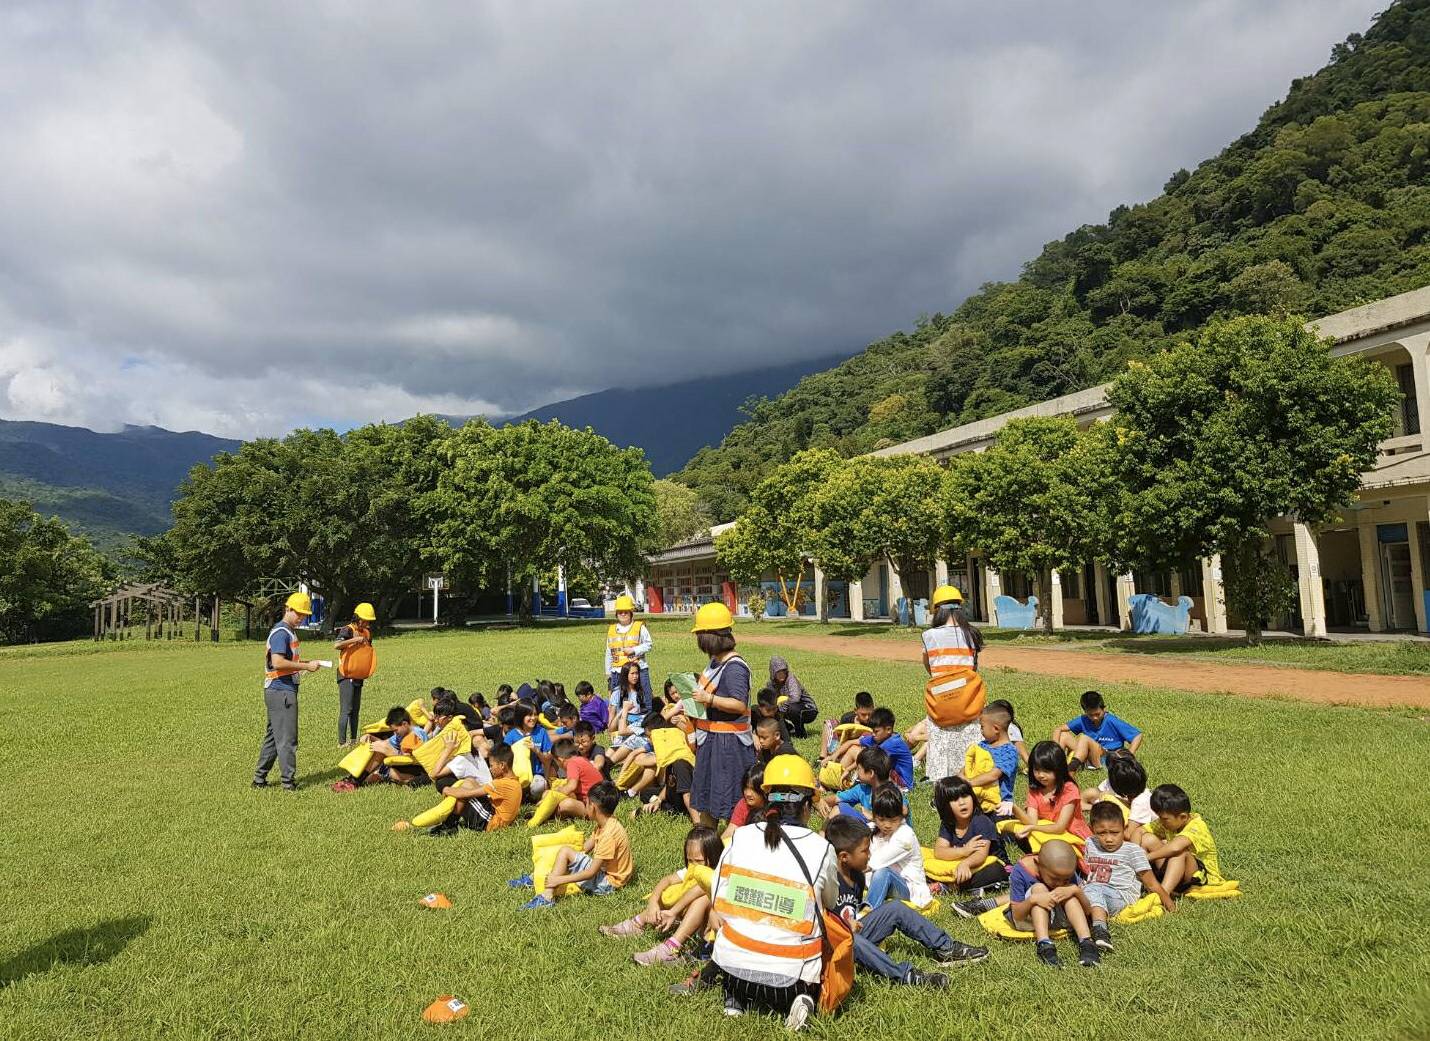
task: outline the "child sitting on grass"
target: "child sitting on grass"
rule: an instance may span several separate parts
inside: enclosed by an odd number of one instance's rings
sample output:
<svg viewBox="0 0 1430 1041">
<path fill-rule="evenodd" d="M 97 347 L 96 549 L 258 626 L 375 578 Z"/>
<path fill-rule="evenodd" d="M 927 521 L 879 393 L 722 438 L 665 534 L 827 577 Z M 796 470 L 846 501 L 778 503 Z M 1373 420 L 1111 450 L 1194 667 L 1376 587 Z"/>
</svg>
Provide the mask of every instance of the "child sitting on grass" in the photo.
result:
<svg viewBox="0 0 1430 1041">
<path fill-rule="evenodd" d="M 858 782 L 850 787 L 837 793 L 826 793 L 819 799 L 818 810 L 827 820 L 839 814 L 849 815 L 859 820 L 869 827 L 873 824 L 872 800 L 874 791 L 881 786 L 890 783 L 892 767 L 888 753 L 876 746 L 860 749 L 855 765 Z"/>
<path fill-rule="evenodd" d="M 903 793 L 893 783 L 885 783 L 875 790 L 872 801 L 874 828 L 869 865 L 872 870 L 867 900 L 871 907 L 879 907 L 886 899 L 907 900 L 920 909 L 927 907 L 933 899 L 924 870 L 921 847 L 907 820 Z"/>
<path fill-rule="evenodd" d="M 1135 755 L 1142 742 L 1142 731 L 1107 711 L 1102 693 L 1090 689 L 1081 695 L 1082 714 L 1054 729 L 1053 738 L 1069 757 L 1069 770 L 1076 774 L 1085 764 L 1094 769 L 1100 768 L 1105 754 L 1125 747 Z"/>
<path fill-rule="evenodd" d="M 1009 721 L 1006 729 L 1009 738 L 1018 750 L 1021 762 L 1026 765 L 1029 753 L 1025 743 L 1023 733 L 1017 721 L 1015 708 L 1007 699 L 998 699 L 988 702 L 989 707 L 1001 708 L 1008 713 Z"/>
<path fill-rule="evenodd" d="M 1140 846 L 1124 839 L 1124 818 L 1118 804 L 1099 801 L 1091 810 L 1092 840 L 1087 843 L 1083 858 L 1087 874 L 1083 890 L 1090 906 L 1092 939 L 1099 948 L 1109 952 L 1114 950 L 1107 919 L 1140 899 L 1144 888 L 1158 896 L 1165 911 L 1175 911 L 1175 904 L 1152 870 L 1146 854 Z"/>
<path fill-rule="evenodd" d="M 971 786 L 982 810 L 996 819 L 1006 819 L 1012 816 L 1014 783 L 1021 762 L 1017 749 L 1007 734 L 1012 717 L 1004 708 L 988 705 L 980 715 L 981 740 L 968 748 L 965 757 L 965 765 L 961 775 Z"/>
<path fill-rule="evenodd" d="M 1052 968 L 1062 968 L 1050 932 L 1057 929 L 1070 929 L 1076 937 L 1079 965 L 1092 968 L 1100 963 L 1100 950 L 1092 940 L 1089 918 L 1092 908 L 1082 887 L 1083 880 L 1078 874 L 1078 853 L 1073 846 L 1056 838 L 1044 844 L 1036 856 L 1025 856 L 1014 868 L 1010 877 L 1009 904 L 1006 916 L 1015 929 L 1034 933 L 1036 955 L 1039 961 Z"/>
<path fill-rule="evenodd" d="M 865 903 L 866 873 L 870 864 L 872 838 L 867 828 L 852 817 L 842 816 L 829 820 L 823 835 L 836 852 L 839 878 L 838 913 L 853 934 L 854 959 L 857 965 L 897 984 L 946 988 L 949 982 L 947 974 L 923 972 L 908 962 L 896 962 L 878 946 L 893 933 L 900 933 L 922 947 L 939 964 L 965 964 L 985 959 L 989 955 L 986 948 L 971 946 L 954 940 L 923 915 L 897 900 L 880 903 L 861 918 L 860 912 Z"/>
<path fill-rule="evenodd" d="M 490 773 L 490 780 L 483 784 L 471 778 L 454 779 L 439 788 L 439 795 L 456 799 L 456 806 L 448 817 L 430 830 L 432 835 L 446 835 L 455 832 L 460 825 L 476 831 L 494 831 L 510 825 L 517 819 L 522 800 L 522 786 L 512 773 L 513 752 L 509 746 L 497 745 L 492 748 L 485 764 Z M 413 827 L 412 822 L 403 820 L 393 826 L 393 831 L 405 831 Z"/>
<path fill-rule="evenodd" d="M 753 725 L 753 736 L 757 760 L 761 763 L 767 763 L 777 755 L 798 754 L 795 748 L 786 737 L 784 725 L 777 716 L 763 716 Z"/>
<path fill-rule="evenodd" d="M 369 741 L 374 756 L 368 772 L 362 780 L 363 784 L 386 782 L 402 784 L 425 781 L 426 775 L 422 766 L 416 763 L 389 766 L 384 762 L 389 756 L 406 755 L 428 739 L 427 731 L 413 722 L 407 709 L 395 705 L 385 716 L 385 725 L 392 732 L 386 738 L 378 737 L 363 738 Z"/>
<path fill-rule="evenodd" d="M 550 757 L 551 741 L 545 729 L 537 724 L 538 711 L 529 704 L 520 702 L 506 710 L 511 723 L 511 729 L 505 734 L 504 741 L 507 745 L 514 745 L 523 739 L 528 739 L 531 750 L 531 764 L 533 776 L 526 793 L 527 800 L 535 802 L 539 800 L 549 786 L 549 776 L 554 773 L 554 765 Z"/>
<path fill-rule="evenodd" d="M 1105 761 L 1108 776 L 1096 787 L 1084 789 L 1082 793 L 1083 808 L 1086 812 L 1099 802 L 1108 802 L 1117 806 L 1122 810 L 1125 821 L 1125 839 L 1140 844 L 1145 828 L 1154 822 L 1157 818 L 1151 807 L 1151 792 L 1148 788 L 1145 768 L 1126 748 L 1107 754 Z"/>
<path fill-rule="evenodd" d="M 569 737 L 573 735 L 575 726 L 579 718 L 578 709 L 570 703 L 564 703 L 557 709 L 557 718 L 558 726 L 552 738 Z"/>
<path fill-rule="evenodd" d="M 1153 868 L 1167 891 L 1177 895 L 1193 885 L 1215 885 L 1224 881 L 1219 866 L 1218 852 L 1210 830 L 1200 814 L 1192 812 L 1189 795 L 1176 784 L 1162 784 L 1153 790 L 1150 802 L 1157 819 L 1143 836 L 1142 845 Z"/>
<path fill-rule="evenodd" d="M 602 776 L 589 761 L 577 753 L 575 742 L 569 737 L 560 737 L 553 746 L 553 758 L 563 779 L 554 782 L 565 795 L 555 810 L 555 817 L 587 819 L 587 800 L 592 789 L 603 780 Z"/>
<path fill-rule="evenodd" d="M 840 760 L 847 770 L 857 759 L 858 749 L 876 746 L 882 748 L 890 757 L 894 782 L 907 791 L 913 787 L 913 760 L 911 751 L 903 737 L 896 732 L 896 717 L 891 709 L 881 707 L 874 710 L 870 717 L 870 723 L 873 733 L 860 738 L 846 748 Z"/>
<path fill-rule="evenodd" d="M 597 696 L 592 684 L 588 681 L 582 680 L 576 685 L 575 693 L 579 702 L 579 719 L 588 723 L 598 733 L 605 733 L 609 724 L 609 707 L 604 697 Z"/>
<path fill-rule="evenodd" d="M 1029 773 L 1027 802 L 1024 808 L 1013 807 L 1014 815 L 1022 824 L 1013 831 L 1015 838 L 1023 848 L 1035 851 L 1050 835 L 1083 842 L 1092 834 L 1081 812 L 1081 794 L 1071 777 L 1063 749 L 1051 741 L 1042 741 L 1035 745 L 1029 759 Z"/>
<path fill-rule="evenodd" d="M 587 760 L 603 777 L 607 772 L 607 764 L 604 750 L 596 741 L 596 728 L 588 721 L 582 718 L 573 729 L 572 739 L 576 748 L 576 753 Z"/>
<path fill-rule="evenodd" d="M 705 928 L 711 906 L 708 884 L 723 852 L 723 845 L 713 828 L 695 825 L 687 834 L 684 845 L 685 867 L 663 878 L 657 885 L 641 912 L 614 925 L 599 927 L 599 932 L 608 937 L 638 936 L 647 928 L 673 933 L 650 949 L 633 955 L 636 964 L 649 965 L 677 960 L 683 944 Z M 667 895 L 669 891 L 683 886 L 684 892 L 672 902 Z"/>
<path fill-rule="evenodd" d="M 735 806 L 730 819 L 721 837 L 723 842 L 728 844 L 735 830 L 747 824 L 761 813 L 766 805 L 766 797 L 762 786 L 764 769 L 764 764 L 756 763 L 747 770 L 742 780 L 742 798 Z"/>
<path fill-rule="evenodd" d="M 842 739 L 837 736 L 837 726 L 855 725 L 868 727 L 875 704 L 872 694 L 867 691 L 858 691 L 854 698 L 854 706 L 852 710 L 841 715 L 838 721 L 826 720 L 822 729 L 821 742 L 821 759 L 836 758 L 836 753 L 847 738 Z"/>
<path fill-rule="evenodd" d="M 607 895 L 623 887 L 634 873 L 634 865 L 627 831 L 614 816 L 621 796 L 613 784 L 604 781 L 592 787 L 587 802 L 587 813 L 596 823 L 596 827 L 579 852 L 565 846 L 560 848 L 551 871 L 546 878 L 544 890 L 522 905 L 522 911 L 554 907 L 559 892 L 565 885 L 575 883 L 585 895 Z M 509 881 L 512 888 L 526 888 L 534 885 L 531 875 Z"/>
<path fill-rule="evenodd" d="M 934 785 L 933 806 L 942 822 L 933 850 L 936 859 L 957 862 L 954 884 L 961 892 L 981 898 L 989 888 L 1001 888 L 1007 884 L 1008 876 L 1005 861 L 1005 844 L 993 821 L 978 808 L 971 785 L 965 779 L 956 776 L 941 779 Z M 997 863 L 987 864 L 989 857 L 997 858 Z"/>
</svg>

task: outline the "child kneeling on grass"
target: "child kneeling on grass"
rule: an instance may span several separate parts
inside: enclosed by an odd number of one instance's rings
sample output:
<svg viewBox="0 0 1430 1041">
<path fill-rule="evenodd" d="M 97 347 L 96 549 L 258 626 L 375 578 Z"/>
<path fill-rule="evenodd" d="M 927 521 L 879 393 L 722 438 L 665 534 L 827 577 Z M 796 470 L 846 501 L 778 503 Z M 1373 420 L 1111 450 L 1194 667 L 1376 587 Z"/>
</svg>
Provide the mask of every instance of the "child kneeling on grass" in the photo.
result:
<svg viewBox="0 0 1430 1041">
<path fill-rule="evenodd" d="M 633 960 L 639 965 L 650 965 L 677 960 L 683 944 L 705 928 L 711 906 L 708 886 L 724 848 L 715 829 L 697 825 L 688 832 L 684 845 L 685 868 L 664 877 L 657 885 L 641 912 L 617 924 L 598 928 L 607 937 L 639 936 L 648 927 L 664 932 L 674 929 L 672 934 L 650 949 L 633 955 Z M 670 894 L 677 889 L 684 889 L 673 901 Z"/>
<path fill-rule="evenodd" d="M 1098 947 L 1109 952 L 1113 949 L 1108 922 L 1109 918 L 1140 899 L 1144 888 L 1158 896 L 1164 909 L 1170 912 L 1175 910 L 1175 903 L 1156 877 L 1142 848 L 1124 838 L 1125 824 L 1122 809 L 1113 802 L 1097 802 L 1091 810 L 1092 840 L 1087 843 L 1083 859 L 1087 869 L 1087 881 L 1083 888 L 1091 909 L 1091 937 Z"/>
<path fill-rule="evenodd" d="M 854 959 L 857 965 L 897 984 L 947 988 L 949 981 L 947 975 L 937 972 L 923 972 L 908 962 L 896 962 L 878 946 L 893 933 L 900 933 L 924 947 L 928 954 L 939 964 L 967 964 L 988 958 L 988 949 L 957 942 L 921 914 L 899 901 L 888 901 L 874 908 L 861 918 L 859 913 L 865 903 L 865 875 L 870 863 L 871 836 L 867 827 L 854 817 L 840 815 L 828 822 L 823 833 L 837 855 L 839 886 L 837 910 L 853 934 Z"/>
<path fill-rule="evenodd" d="M 550 874 L 546 877 L 544 890 L 522 906 L 522 911 L 554 907 L 559 891 L 566 885 L 574 883 L 586 895 L 607 895 L 623 887 L 635 873 L 628 833 L 614 816 L 620 800 L 620 793 L 612 783 L 603 781 L 592 788 L 587 799 L 587 811 L 597 826 L 579 853 L 567 846 L 560 849 Z M 526 888 L 534 885 L 531 875 L 509 881 L 512 888 Z"/>
</svg>

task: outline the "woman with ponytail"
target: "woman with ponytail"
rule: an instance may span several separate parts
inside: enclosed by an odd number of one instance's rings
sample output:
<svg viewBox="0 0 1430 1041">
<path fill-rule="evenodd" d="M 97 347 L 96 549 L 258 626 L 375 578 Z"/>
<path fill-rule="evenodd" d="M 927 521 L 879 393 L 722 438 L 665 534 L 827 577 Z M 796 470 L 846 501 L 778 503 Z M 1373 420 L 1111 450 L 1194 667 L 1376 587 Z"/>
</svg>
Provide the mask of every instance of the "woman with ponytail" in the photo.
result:
<svg viewBox="0 0 1430 1041">
<path fill-rule="evenodd" d="M 726 1015 L 739 1015 L 748 1009 L 760 1009 L 784 1016 L 788 1029 L 801 1030 L 815 1007 L 820 993 L 825 909 L 836 906 L 839 891 L 837 859 L 823 836 L 807 827 L 816 783 L 810 764 L 796 754 L 773 757 L 764 770 L 762 785 L 767 800 L 763 810 L 751 811 L 751 824 L 735 831 L 721 859 L 715 882 L 712 922 L 718 930 L 711 958 L 723 974 Z"/>
<path fill-rule="evenodd" d="M 981 739 L 979 716 L 986 704 L 986 689 L 976 667 L 983 644 L 982 635 L 969 621 L 964 609 L 961 594 L 954 586 L 944 585 L 935 590 L 932 603 L 935 612 L 932 626 L 922 634 L 924 649 L 923 661 L 930 677 L 926 685 L 927 743 L 924 774 L 933 782 L 958 774 L 963 769 L 967 749 Z"/>
</svg>

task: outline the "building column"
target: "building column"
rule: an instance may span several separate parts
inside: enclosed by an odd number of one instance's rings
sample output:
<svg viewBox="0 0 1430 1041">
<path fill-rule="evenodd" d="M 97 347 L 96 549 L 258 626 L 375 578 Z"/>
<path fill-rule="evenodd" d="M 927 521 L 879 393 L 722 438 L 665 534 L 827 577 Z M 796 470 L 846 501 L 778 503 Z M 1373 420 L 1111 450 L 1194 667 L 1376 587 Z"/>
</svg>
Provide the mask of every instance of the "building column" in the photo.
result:
<svg viewBox="0 0 1430 1041">
<path fill-rule="evenodd" d="M 1116 583 L 1119 628 L 1124 631 L 1130 631 L 1132 627 L 1130 615 L 1129 598 L 1136 593 L 1133 573 L 1126 573 L 1118 576 Z"/>
<path fill-rule="evenodd" d="M 904 594 L 901 580 L 899 574 L 893 566 L 886 563 L 888 578 L 888 605 L 889 616 L 897 621 L 898 617 L 897 607 L 898 601 Z M 911 616 L 912 618 L 912 607 L 910 607 Z"/>
<path fill-rule="evenodd" d="M 862 579 L 848 583 L 848 590 L 850 617 L 851 621 L 861 622 L 865 620 L 863 596 L 863 584 Z"/>
<path fill-rule="evenodd" d="M 1296 521 L 1293 526 L 1293 538 L 1296 555 L 1300 604 L 1303 621 L 1303 632 L 1306 637 L 1323 638 L 1327 635 L 1323 586 L 1318 547 L 1315 534 L 1308 526 Z"/>
<path fill-rule="evenodd" d="M 1103 564 L 1094 561 L 1094 601 L 1098 619 L 1100 625 L 1108 625 L 1112 614 L 1111 606 L 1109 602 L 1107 583 L 1107 570 Z"/>
<path fill-rule="evenodd" d="M 1420 424 L 1421 447 L 1423 452 L 1430 441 L 1430 332 L 1405 338 L 1400 341 L 1410 355 L 1414 381 L 1416 386 L 1417 406 Z"/>
<path fill-rule="evenodd" d="M 1422 632 L 1430 632 L 1430 619 L 1427 615 L 1426 593 L 1430 588 L 1430 578 L 1424 571 L 1420 547 L 1418 525 L 1430 519 L 1430 497 L 1426 497 L 1421 520 L 1413 520 L 1408 523 L 1414 603 L 1417 631 Z"/>
<path fill-rule="evenodd" d="M 1002 592 L 1000 579 L 998 571 L 990 566 L 985 566 L 984 573 L 984 598 L 988 616 L 987 620 L 989 624 L 997 625 L 997 618 L 995 600 Z"/>
<path fill-rule="evenodd" d="M 936 559 L 934 563 L 934 584 L 935 588 L 948 584 L 949 580 L 949 567 L 947 561 L 942 559 Z"/>
<path fill-rule="evenodd" d="M 1206 630 L 1208 634 L 1224 635 L 1228 630 L 1226 607 L 1226 597 L 1220 555 L 1215 554 L 1209 558 L 1202 558 L 1201 563 L 1202 582 Z"/>
<path fill-rule="evenodd" d="M 828 613 L 825 605 L 826 587 L 826 579 L 823 570 L 815 564 L 814 569 L 814 588 L 816 612 L 816 618 L 828 618 Z"/>
<path fill-rule="evenodd" d="M 1361 555 L 1361 569 L 1368 628 L 1373 632 L 1385 631 L 1379 583 L 1380 578 L 1379 567 L 1380 561 L 1376 525 L 1368 519 L 1362 519 L 1358 527 Z"/>
</svg>

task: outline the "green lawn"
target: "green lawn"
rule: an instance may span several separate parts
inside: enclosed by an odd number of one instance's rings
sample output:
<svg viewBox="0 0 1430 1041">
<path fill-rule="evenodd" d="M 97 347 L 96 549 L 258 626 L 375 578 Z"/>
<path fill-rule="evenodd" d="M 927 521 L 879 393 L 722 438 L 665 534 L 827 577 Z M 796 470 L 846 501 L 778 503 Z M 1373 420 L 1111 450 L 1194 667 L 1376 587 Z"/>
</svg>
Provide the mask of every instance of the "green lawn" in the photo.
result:
<svg viewBox="0 0 1430 1041">
<path fill-rule="evenodd" d="M 420 1009 L 441 992 L 465 997 L 475 1013 L 445 1034 L 473 1038 L 766 1038 L 779 1028 L 769 1018 L 724 1019 L 714 996 L 667 997 L 676 969 L 640 969 L 628 960 L 637 943 L 600 938 L 593 927 L 628 915 L 659 876 L 678 866 L 682 823 L 642 819 L 631 827 L 640 879 L 626 894 L 566 901 L 552 911 L 522 915 L 505 881 L 529 866 L 528 829 L 442 840 L 390 833 L 388 825 L 431 804 L 430 793 L 383 788 L 333 795 L 335 690 L 330 672 L 304 684 L 299 795 L 247 788 L 263 727 L 256 644 L 144 645 L 10 650 L 0 656 L 0 703 L 24 745 L 7 786 L 3 859 L 7 910 L 0 925 L 0 1038 L 295 1038 L 342 1041 L 421 1036 Z M 816 1037 L 923 1039 L 1073 1035 L 1102 1039 L 1425 1037 L 1430 1030 L 1430 952 L 1421 935 L 1430 907 L 1423 870 L 1430 729 L 1421 715 L 1109 687 L 1111 707 L 1149 732 L 1145 756 L 1154 780 L 1181 782 L 1214 828 L 1228 875 L 1242 880 L 1244 899 L 1190 906 L 1177 916 L 1123 929 L 1101 974 L 1040 969 L 1028 946 L 997 944 L 989 961 L 960 971 L 942 996 L 861 980 L 843 1017 L 814 1026 Z M 408 634 L 381 642 L 381 673 L 368 685 L 365 718 L 442 683 L 467 692 L 545 674 L 572 685 L 600 668 L 598 627 L 516 632 Z M 843 709 L 854 690 L 867 687 L 911 724 L 920 690 L 918 667 L 789 653 L 826 712 Z M 1071 714 L 1080 683 L 998 672 L 993 690 L 1013 701 L 1031 737 Z M 691 638 L 662 623 L 654 660 L 661 671 L 699 665 Z M 916 827 L 926 842 L 935 832 L 925 786 L 915 799 Z M 455 900 L 452 912 L 419 911 L 417 897 L 438 888 Z M 940 921 L 959 939 L 981 941 L 981 930 L 946 913 Z M 749 656 L 758 676 L 768 657 L 763 646 Z"/>
<path fill-rule="evenodd" d="M 980 626 L 988 642 L 999 645 L 1165 656 L 1173 661 L 1184 658 L 1240 664 L 1262 664 L 1327 671 L 1400 675 L 1430 673 L 1430 640 L 1363 640 L 1339 642 L 1271 636 L 1258 646 L 1248 646 L 1244 639 L 1227 637 L 1134 635 L 1092 630 L 1066 630 L 1050 635 Z M 887 625 L 841 622 L 781 621 L 760 623 L 762 632 L 788 631 L 875 640 L 910 640 L 910 630 Z"/>
</svg>

